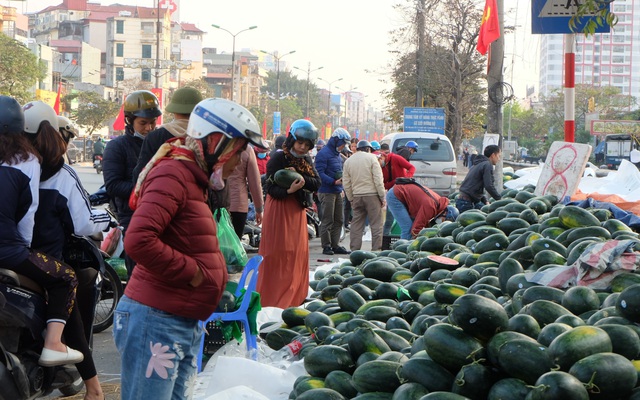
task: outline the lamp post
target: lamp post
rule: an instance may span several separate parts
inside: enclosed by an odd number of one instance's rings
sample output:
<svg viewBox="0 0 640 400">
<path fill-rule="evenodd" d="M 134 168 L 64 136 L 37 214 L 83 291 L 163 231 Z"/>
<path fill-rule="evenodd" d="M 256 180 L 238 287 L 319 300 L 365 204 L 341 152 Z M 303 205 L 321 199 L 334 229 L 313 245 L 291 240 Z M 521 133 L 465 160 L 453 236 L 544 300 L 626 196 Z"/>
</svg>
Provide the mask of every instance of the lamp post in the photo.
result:
<svg viewBox="0 0 640 400">
<path fill-rule="evenodd" d="M 231 88 L 231 100 L 235 102 L 235 44 L 236 36 L 243 32 L 250 30 L 256 29 L 258 26 L 251 26 L 245 29 L 239 31 L 234 34 L 228 30 L 216 24 L 212 24 L 211 26 L 217 29 L 223 30 L 231 35 L 233 39 L 232 50 L 232 58 L 231 79 L 232 83 Z"/>
<path fill-rule="evenodd" d="M 276 96 L 277 94 L 276 101 L 276 112 L 279 112 L 280 94 L 280 69 L 279 67 L 280 59 L 287 55 L 297 52 L 294 50 L 279 56 L 275 54 L 271 53 L 268 52 L 264 50 L 260 50 L 260 52 L 270 55 L 275 58 L 276 62 L 276 75 L 277 85 L 276 92 L 277 90 Z"/>
<path fill-rule="evenodd" d="M 330 113 L 331 95 L 331 86 L 335 83 L 339 81 L 343 80 L 343 78 L 340 78 L 333 81 L 328 81 L 322 78 L 318 78 L 319 80 L 324 82 L 328 84 L 329 85 L 328 92 L 327 112 L 327 116 L 330 121 Z"/>
<path fill-rule="evenodd" d="M 312 70 L 310 66 L 310 62 L 309 61 L 307 71 L 306 69 L 307 75 L 307 85 L 306 92 L 307 90 L 306 97 L 307 97 L 306 102 L 307 100 L 306 107 L 306 117 L 309 118 L 310 116 L 310 75 L 311 73 L 324 68 L 322 66 Z M 306 72 L 300 68 L 294 66 L 293 68 L 297 69 L 301 71 Z"/>
</svg>

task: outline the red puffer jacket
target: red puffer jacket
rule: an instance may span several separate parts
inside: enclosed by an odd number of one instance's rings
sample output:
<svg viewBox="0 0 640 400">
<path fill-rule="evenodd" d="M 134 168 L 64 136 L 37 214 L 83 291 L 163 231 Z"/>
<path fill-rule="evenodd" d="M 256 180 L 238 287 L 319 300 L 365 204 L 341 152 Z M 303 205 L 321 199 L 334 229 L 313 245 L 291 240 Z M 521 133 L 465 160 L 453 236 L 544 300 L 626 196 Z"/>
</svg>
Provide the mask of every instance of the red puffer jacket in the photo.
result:
<svg viewBox="0 0 640 400">
<path fill-rule="evenodd" d="M 228 277 L 224 258 L 220 251 L 215 226 L 210 209 L 205 201 L 208 178 L 205 173 L 195 162 L 171 159 L 161 160 L 150 172 L 143 183 L 138 204 L 125 236 L 125 250 L 137 263 L 132 276 L 124 293 L 130 298 L 146 305 L 175 315 L 202 320 L 207 319 L 216 308 L 226 284 Z M 189 284 L 195 275 L 198 266 L 204 274 L 204 282 L 195 288 Z"/>
</svg>

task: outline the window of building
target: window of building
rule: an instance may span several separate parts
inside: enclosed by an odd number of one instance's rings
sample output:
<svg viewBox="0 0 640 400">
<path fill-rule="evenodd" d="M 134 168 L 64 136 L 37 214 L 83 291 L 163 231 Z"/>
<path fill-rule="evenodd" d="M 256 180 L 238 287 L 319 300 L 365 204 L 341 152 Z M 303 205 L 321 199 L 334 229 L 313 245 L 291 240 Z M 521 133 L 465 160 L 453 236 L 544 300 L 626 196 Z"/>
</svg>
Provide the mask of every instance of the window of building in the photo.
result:
<svg viewBox="0 0 640 400">
<path fill-rule="evenodd" d="M 619 5 L 615 4 L 613 6 L 613 11 L 614 13 L 618 13 L 625 12 L 626 10 L 626 6 L 623 4 Z"/>
<path fill-rule="evenodd" d="M 151 69 L 146 68 L 141 70 L 141 80 L 143 81 L 150 82 L 151 80 Z"/>
<path fill-rule="evenodd" d="M 124 32 L 124 20 L 117 20 L 116 23 L 116 33 L 119 34 L 123 34 Z"/>
<path fill-rule="evenodd" d="M 123 81 L 124 79 L 124 68 L 122 67 L 116 67 L 116 81 Z"/>
<path fill-rule="evenodd" d="M 124 43 L 116 43 L 116 56 L 119 57 L 123 57 L 124 53 Z"/>
<path fill-rule="evenodd" d="M 613 66 L 611 70 L 613 74 L 620 74 L 624 73 L 624 68 L 621 66 Z"/>
<path fill-rule="evenodd" d="M 602 48 L 603 53 L 609 53 L 611 50 L 611 46 L 609 45 L 603 45 Z"/>
<path fill-rule="evenodd" d="M 141 31 L 142 29 L 143 33 L 150 34 L 154 33 L 154 23 L 152 22 L 141 22 Z"/>
<path fill-rule="evenodd" d="M 577 73 L 581 73 L 582 71 L 582 66 L 580 65 L 576 65 L 575 68 L 575 72 Z"/>
<path fill-rule="evenodd" d="M 609 74 L 610 72 L 610 67 L 608 66 L 601 66 L 601 73 L 604 74 Z"/>
<path fill-rule="evenodd" d="M 614 35 L 613 38 L 613 42 L 616 43 L 623 43 L 625 40 L 625 36 L 623 35 Z"/>
<path fill-rule="evenodd" d="M 612 63 L 624 63 L 624 56 L 620 55 L 617 55 L 612 57 Z"/>
<path fill-rule="evenodd" d="M 599 74 L 600 72 L 600 66 L 596 65 L 595 64 L 593 68 L 594 74 Z"/>
<path fill-rule="evenodd" d="M 619 76 L 614 76 L 612 79 L 613 83 L 616 84 L 621 84 L 625 81 L 623 81 L 623 77 Z"/>
<path fill-rule="evenodd" d="M 152 46 L 150 45 L 143 44 L 142 47 L 142 58 L 152 58 Z"/>
<path fill-rule="evenodd" d="M 600 61 L 600 57 L 599 55 L 595 55 L 594 57 L 594 61 L 595 63 L 599 63 Z"/>
</svg>

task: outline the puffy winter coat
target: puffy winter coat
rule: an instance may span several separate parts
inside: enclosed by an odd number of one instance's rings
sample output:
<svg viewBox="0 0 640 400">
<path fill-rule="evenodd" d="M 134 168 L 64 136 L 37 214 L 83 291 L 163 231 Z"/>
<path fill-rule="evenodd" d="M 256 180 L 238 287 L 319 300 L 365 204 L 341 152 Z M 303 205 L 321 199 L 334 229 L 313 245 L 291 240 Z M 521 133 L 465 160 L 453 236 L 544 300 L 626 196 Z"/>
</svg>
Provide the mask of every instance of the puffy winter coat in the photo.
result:
<svg viewBox="0 0 640 400">
<path fill-rule="evenodd" d="M 340 153 L 335 149 L 339 140 L 337 137 L 331 137 L 326 144 L 317 154 L 315 160 L 315 165 L 322 182 L 320 187 L 318 190 L 319 193 L 341 193 L 343 190 L 343 185 L 334 183 L 342 177 L 342 171 L 343 164 Z"/>
</svg>

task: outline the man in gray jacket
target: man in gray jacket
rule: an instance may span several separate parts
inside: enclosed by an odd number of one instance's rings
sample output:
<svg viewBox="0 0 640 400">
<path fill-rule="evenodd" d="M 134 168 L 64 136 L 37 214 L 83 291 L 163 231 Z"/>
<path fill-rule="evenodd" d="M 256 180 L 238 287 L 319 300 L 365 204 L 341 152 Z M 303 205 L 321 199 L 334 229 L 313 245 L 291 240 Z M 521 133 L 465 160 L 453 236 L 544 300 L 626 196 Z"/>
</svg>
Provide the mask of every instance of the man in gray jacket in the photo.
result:
<svg viewBox="0 0 640 400">
<path fill-rule="evenodd" d="M 371 154 L 372 148 L 369 142 L 365 140 L 360 140 L 357 145 L 357 152 L 345 161 L 342 179 L 346 197 L 351 202 L 353 213 L 353 219 L 351 223 L 350 240 L 350 247 L 352 251 L 361 249 L 365 222 L 368 217 L 371 228 L 372 238 L 371 251 L 377 251 L 382 249 L 382 232 L 383 228 L 382 209 L 386 205 L 385 192 L 381 168 L 375 155 Z"/>
</svg>

